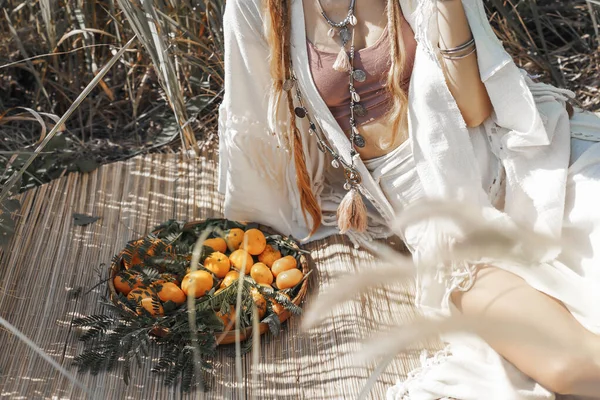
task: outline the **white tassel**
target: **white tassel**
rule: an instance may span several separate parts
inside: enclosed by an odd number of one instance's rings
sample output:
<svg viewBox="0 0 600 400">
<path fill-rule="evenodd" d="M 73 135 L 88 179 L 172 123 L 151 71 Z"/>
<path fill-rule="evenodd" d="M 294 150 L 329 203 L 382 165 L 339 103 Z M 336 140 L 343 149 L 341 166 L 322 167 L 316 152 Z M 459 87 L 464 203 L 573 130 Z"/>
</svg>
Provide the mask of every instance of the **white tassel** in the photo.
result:
<svg viewBox="0 0 600 400">
<path fill-rule="evenodd" d="M 342 47 L 340 52 L 334 64 L 333 65 L 333 69 L 339 72 L 346 72 L 350 71 L 352 66 L 351 65 L 348 53 L 344 47 Z"/>
<path fill-rule="evenodd" d="M 351 230 L 358 232 L 365 232 L 368 225 L 368 219 L 367 210 L 361 195 L 357 189 L 353 187 L 344 197 L 338 206 L 337 213 L 338 226 L 341 234 L 344 234 Z"/>
</svg>

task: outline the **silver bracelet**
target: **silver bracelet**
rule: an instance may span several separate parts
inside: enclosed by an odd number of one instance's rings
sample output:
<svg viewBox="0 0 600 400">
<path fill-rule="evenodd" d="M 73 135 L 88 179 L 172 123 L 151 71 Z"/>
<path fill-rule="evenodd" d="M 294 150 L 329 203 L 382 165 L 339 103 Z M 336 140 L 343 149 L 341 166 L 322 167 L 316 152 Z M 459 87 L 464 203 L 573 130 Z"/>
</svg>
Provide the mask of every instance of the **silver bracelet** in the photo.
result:
<svg viewBox="0 0 600 400">
<path fill-rule="evenodd" d="M 475 53 L 477 49 L 475 48 L 477 47 L 473 47 L 473 49 L 471 49 L 471 51 L 463 55 L 454 55 L 446 54 L 442 53 L 442 57 L 449 60 L 460 60 L 465 58 Z"/>
<path fill-rule="evenodd" d="M 453 48 L 445 49 L 441 49 L 440 47 L 440 53 L 443 55 L 453 55 L 457 53 L 459 53 L 465 50 L 470 47 L 475 45 L 475 41 L 473 37 L 471 39 L 463 44 Z"/>
</svg>

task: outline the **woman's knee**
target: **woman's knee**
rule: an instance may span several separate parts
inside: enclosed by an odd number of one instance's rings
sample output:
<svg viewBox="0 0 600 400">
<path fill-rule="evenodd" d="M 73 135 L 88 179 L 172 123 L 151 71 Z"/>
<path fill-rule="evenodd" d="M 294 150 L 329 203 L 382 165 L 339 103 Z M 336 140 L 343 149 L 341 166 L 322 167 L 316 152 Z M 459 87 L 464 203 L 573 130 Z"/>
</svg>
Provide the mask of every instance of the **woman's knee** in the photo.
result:
<svg viewBox="0 0 600 400">
<path fill-rule="evenodd" d="M 588 357 L 565 354 L 556 357 L 551 361 L 539 366 L 538 376 L 533 377 L 538 383 L 547 389 L 555 393 L 564 395 L 573 394 L 576 390 L 578 385 L 585 384 L 589 378 L 590 370 L 598 371 L 598 365 L 592 365 L 594 361 Z"/>
</svg>

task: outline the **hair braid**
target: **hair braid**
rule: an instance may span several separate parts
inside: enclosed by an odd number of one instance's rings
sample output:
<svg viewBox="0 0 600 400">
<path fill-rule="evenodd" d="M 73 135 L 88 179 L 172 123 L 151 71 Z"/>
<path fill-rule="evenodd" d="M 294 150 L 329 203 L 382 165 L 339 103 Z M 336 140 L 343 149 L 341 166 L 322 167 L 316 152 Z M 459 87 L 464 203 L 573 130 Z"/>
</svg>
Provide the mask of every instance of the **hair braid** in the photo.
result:
<svg viewBox="0 0 600 400">
<path fill-rule="evenodd" d="M 387 82 L 387 90 L 392 94 L 393 103 L 391 108 L 387 115 L 388 119 L 392 122 L 393 136 L 393 141 L 399 132 L 407 132 L 407 119 L 408 97 L 406 92 L 402 89 L 405 63 L 405 49 L 401 31 L 402 15 L 399 0 L 388 0 L 387 8 L 388 20 L 388 29 L 390 33 L 391 41 L 390 51 L 391 53 L 391 64 Z"/>
<path fill-rule="evenodd" d="M 273 89 L 276 95 L 280 95 L 283 90 L 283 82 L 291 77 L 289 68 L 291 57 L 291 0 L 267 0 L 268 11 L 271 29 L 268 35 L 268 41 L 271 49 L 270 62 L 270 69 L 273 80 Z M 296 172 L 296 180 L 300 195 L 302 212 L 307 225 L 311 225 L 308 219 L 309 214 L 312 219 L 311 236 L 321 226 L 321 208 L 311 188 L 311 180 L 307 169 L 301 134 L 297 128 L 292 95 L 288 94 L 287 100 L 290 116 L 289 134 L 293 143 L 293 155 Z"/>
</svg>

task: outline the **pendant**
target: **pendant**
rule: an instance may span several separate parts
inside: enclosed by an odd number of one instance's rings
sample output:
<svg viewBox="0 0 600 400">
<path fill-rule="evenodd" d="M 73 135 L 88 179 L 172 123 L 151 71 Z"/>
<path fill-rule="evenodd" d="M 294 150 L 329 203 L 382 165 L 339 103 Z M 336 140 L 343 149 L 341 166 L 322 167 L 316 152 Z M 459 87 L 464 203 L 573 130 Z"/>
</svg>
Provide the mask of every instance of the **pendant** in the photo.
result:
<svg viewBox="0 0 600 400">
<path fill-rule="evenodd" d="M 338 159 L 333 159 L 331 163 L 332 167 L 336 169 L 340 167 L 340 165 L 338 161 L 336 160 Z"/>
<path fill-rule="evenodd" d="M 317 145 L 319 150 L 323 153 L 327 152 L 326 151 L 325 147 L 321 140 L 317 140 Z"/>
<path fill-rule="evenodd" d="M 357 103 L 360 102 L 361 99 L 359 94 L 355 91 L 352 91 L 352 97 L 353 101 Z"/>
<path fill-rule="evenodd" d="M 351 34 L 347 27 L 343 27 L 340 31 L 340 36 L 342 40 L 343 45 L 345 46 L 348 41 L 350 41 L 351 37 Z"/>
<path fill-rule="evenodd" d="M 365 138 L 361 135 L 360 134 L 356 134 L 354 138 L 354 145 L 355 145 L 360 148 L 364 148 L 366 146 L 366 142 Z"/>
<path fill-rule="evenodd" d="M 307 113 L 306 114 L 306 109 L 302 107 L 296 107 L 294 111 L 297 117 L 303 119 L 301 118 L 305 118 Z"/>
<path fill-rule="evenodd" d="M 352 26 L 356 26 L 358 21 L 357 20 L 356 16 L 354 15 L 351 16 L 349 21 Z"/>
<path fill-rule="evenodd" d="M 290 91 L 294 86 L 294 82 L 292 79 L 289 79 L 285 80 L 282 87 L 284 91 Z"/>
<path fill-rule="evenodd" d="M 366 74 L 363 70 L 357 69 L 356 68 L 353 72 L 353 76 L 356 81 L 360 82 L 364 82 L 366 79 Z"/>
<path fill-rule="evenodd" d="M 358 103 L 354 105 L 354 113 L 359 117 L 364 117 L 367 115 L 367 111 L 365 107 L 361 104 Z"/>
<path fill-rule="evenodd" d="M 328 37 L 333 38 L 335 37 L 336 32 L 334 28 L 330 28 L 328 31 Z"/>
</svg>

